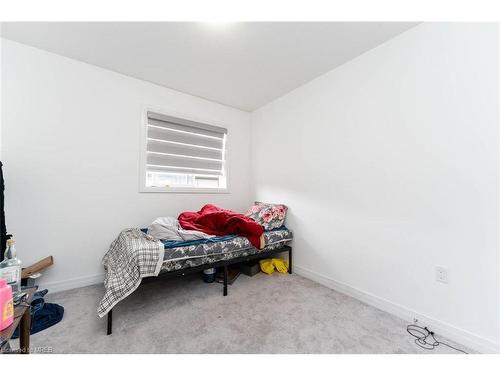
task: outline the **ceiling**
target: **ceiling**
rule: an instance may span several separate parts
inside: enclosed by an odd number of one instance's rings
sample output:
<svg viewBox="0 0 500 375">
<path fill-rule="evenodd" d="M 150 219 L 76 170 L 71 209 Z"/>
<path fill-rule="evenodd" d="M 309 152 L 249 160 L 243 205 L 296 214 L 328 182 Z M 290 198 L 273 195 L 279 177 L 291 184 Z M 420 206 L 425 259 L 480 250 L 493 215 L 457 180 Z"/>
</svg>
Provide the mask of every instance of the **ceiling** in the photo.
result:
<svg viewBox="0 0 500 375">
<path fill-rule="evenodd" d="M 320 75 L 336 67 L 414 26 L 416 23 L 366 22 L 270 22 L 236 23 L 142 22 L 15 22 L 2 24 L 2 36 L 9 39 L 173 89 L 247 111 L 252 111 Z"/>
</svg>

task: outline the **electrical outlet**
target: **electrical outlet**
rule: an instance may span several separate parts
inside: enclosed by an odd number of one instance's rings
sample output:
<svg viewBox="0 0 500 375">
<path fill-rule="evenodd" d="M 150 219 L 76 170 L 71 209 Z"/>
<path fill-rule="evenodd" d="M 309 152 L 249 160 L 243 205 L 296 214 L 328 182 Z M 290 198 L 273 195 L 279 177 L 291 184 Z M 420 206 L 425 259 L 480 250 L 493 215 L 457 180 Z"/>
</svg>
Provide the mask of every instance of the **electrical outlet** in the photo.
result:
<svg viewBox="0 0 500 375">
<path fill-rule="evenodd" d="M 448 270 L 446 267 L 440 266 L 435 266 L 435 277 L 436 281 L 447 284 L 448 282 Z"/>
</svg>

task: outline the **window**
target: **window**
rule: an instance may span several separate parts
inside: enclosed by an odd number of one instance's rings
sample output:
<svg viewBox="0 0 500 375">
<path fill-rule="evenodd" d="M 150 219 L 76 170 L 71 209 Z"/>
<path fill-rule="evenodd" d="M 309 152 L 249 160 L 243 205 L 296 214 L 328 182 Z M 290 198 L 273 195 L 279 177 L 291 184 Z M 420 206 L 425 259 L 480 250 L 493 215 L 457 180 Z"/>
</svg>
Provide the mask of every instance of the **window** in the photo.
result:
<svg viewBox="0 0 500 375">
<path fill-rule="evenodd" d="M 141 173 L 142 191 L 201 192 L 225 192 L 227 187 L 226 145 L 227 139 L 227 129 L 220 127 L 149 111 L 147 111 L 144 142 L 145 146 Z"/>
</svg>

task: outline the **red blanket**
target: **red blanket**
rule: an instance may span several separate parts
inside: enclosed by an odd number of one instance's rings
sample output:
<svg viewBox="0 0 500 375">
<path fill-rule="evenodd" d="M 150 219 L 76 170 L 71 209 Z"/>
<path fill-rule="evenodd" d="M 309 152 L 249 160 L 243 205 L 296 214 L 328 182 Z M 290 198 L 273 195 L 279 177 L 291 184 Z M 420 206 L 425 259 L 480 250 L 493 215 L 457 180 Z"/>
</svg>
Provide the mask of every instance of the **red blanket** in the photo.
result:
<svg viewBox="0 0 500 375">
<path fill-rule="evenodd" d="M 223 209 L 207 203 L 199 212 L 184 212 L 179 215 L 178 219 L 182 228 L 188 230 L 197 230 L 212 235 L 220 236 L 234 234 L 244 236 L 250 241 L 253 246 L 260 249 L 261 245 L 260 237 L 262 236 L 264 230 L 262 226 L 251 219 L 239 213 Z"/>
</svg>

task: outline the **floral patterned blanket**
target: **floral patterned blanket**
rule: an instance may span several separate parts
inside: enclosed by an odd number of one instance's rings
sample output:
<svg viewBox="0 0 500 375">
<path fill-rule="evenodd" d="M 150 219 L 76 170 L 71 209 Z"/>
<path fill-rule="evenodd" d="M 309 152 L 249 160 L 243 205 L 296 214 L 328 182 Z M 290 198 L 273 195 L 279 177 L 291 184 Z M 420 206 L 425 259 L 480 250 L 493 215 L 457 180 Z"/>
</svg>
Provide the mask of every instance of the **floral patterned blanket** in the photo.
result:
<svg viewBox="0 0 500 375">
<path fill-rule="evenodd" d="M 161 271 L 172 271 L 230 259 L 238 257 L 245 256 L 276 249 L 282 247 L 291 241 L 293 238 L 292 232 L 285 227 L 281 227 L 270 231 L 264 232 L 265 243 L 265 247 L 261 250 L 254 247 L 247 238 L 239 236 L 228 240 L 216 242 L 210 242 L 170 248 L 166 248 L 164 254 L 164 260 Z"/>
</svg>

